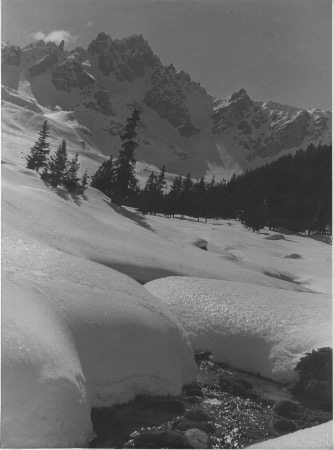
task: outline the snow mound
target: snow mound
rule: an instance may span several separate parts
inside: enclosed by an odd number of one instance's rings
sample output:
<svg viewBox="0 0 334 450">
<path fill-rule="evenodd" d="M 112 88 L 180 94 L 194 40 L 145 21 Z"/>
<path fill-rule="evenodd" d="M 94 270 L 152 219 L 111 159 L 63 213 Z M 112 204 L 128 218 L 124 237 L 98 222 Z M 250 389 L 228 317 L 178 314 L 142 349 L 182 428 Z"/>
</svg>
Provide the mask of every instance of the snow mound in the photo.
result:
<svg viewBox="0 0 334 450">
<path fill-rule="evenodd" d="M 315 348 L 331 346 L 331 299 L 325 295 L 283 290 L 230 281 L 180 277 L 171 277 L 150 282 L 145 285 L 148 291 L 160 298 L 161 302 L 168 307 L 186 331 L 194 350 L 211 351 L 216 361 L 228 363 L 230 366 L 266 377 L 285 384 L 295 379 L 296 375 L 293 369 L 303 354 Z"/>
<path fill-rule="evenodd" d="M 2 277 L 2 443 L 5 447 L 85 447 L 93 435 L 89 408 L 109 406 L 129 401 L 139 394 L 158 395 L 180 395 L 182 385 L 193 382 L 195 371 L 192 350 L 184 333 L 162 305 L 140 285 L 126 276 L 100 265 L 58 251 L 3 224 L 2 249 L 3 272 Z"/>
<path fill-rule="evenodd" d="M 270 440 L 269 440 L 256 444 L 246 448 L 253 449 L 324 449 L 333 449 L 333 422 L 331 421 L 314 427 L 301 430 Z"/>
</svg>

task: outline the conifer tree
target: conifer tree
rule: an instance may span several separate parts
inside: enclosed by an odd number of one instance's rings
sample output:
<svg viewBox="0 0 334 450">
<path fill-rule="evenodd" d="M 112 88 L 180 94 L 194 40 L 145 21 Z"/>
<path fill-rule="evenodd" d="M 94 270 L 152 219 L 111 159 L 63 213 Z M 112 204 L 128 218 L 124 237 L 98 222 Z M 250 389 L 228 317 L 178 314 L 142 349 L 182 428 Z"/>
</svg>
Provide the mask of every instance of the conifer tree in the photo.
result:
<svg viewBox="0 0 334 450">
<path fill-rule="evenodd" d="M 87 188 L 88 183 L 88 179 L 89 177 L 87 171 L 87 169 L 86 169 L 82 177 L 81 182 L 82 193 L 84 193 Z"/>
<path fill-rule="evenodd" d="M 156 212 L 156 193 L 157 181 L 157 177 L 153 170 L 147 180 L 143 191 L 142 192 L 139 204 L 139 210 L 144 214 Z"/>
<path fill-rule="evenodd" d="M 35 170 L 38 172 L 40 168 L 45 168 L 47 165 L 47 157 L 50 151 L 50 144 L 47 140 L 50 136 L 48 123 L 46 119 L 43 123 L 41 131 L 39 133 L 39 138 L 31 149 L 31 154 L 26 157 L 27 163 L 27 168 Z"/>
<path fill-rule="evenodd" d="M 136 130 L 138 122 L 140 119 L 139 110 L 134 109 L 131 117 L 127 119 L 127 123 L 125 129 L 125 131 L 121 137 L 122 143 L 122 150 L 119 151 L 119 156 L 115 164 L 116 172 L 116 187 L 114 191 L 113 200 L 118 203 L 130 204 L 138 190 L 138 181 L 135 176 L 135 150 L 138 146 L 138 144 L 135 140 L 137 134 Z"/>
<path fill-rule="evenodd" d="M 66 171 L 68 166 L 66 141 L 64 139 L 59 146 L 54 156 L 51 156 L 47 166 L 44 170 L 41 177 L 45 180 L 50 182 L 53 187 L 57 187 L 59 184 L 63 184 Z"/>
<path fill-rule="evenodd" d="M 193 183 L 192 182 L 190 172 L 189 172 L 186 178 L 183 180 L 180 194 L 180 198 L 181 216 L 182 217 L 189 212 L 192 194 Z"/>
<path fill-rule="evenodd" d="M 113 155 L 108 160 L 103 162 L 99 167 L 93 176 L 91 182 L 91 186 L 101 191 L 110 198 L 112 198 L 112 194 L 115 187 L 116 180 L 116 176 L 115 169 L 113 163 Z"/>
<path fill-rule="evenodd" d="M 78 176 L 78 171 L 80 167 L 80 163 L 78 163 L 78 153 L 76 153 L 69 164 L 66 172 L 64 175 L 64 182 L 63 184 L 68 188 L 70 192 L 74 192 L 79 186 L 79 183 L 80 179 Z"/>
<path fill-rule="evenodd" d="M 180 196 L 182 185 L 182 175 L 180 175 L 174 179 L 171 187 L 166 197 L 166 214 L 168 215 L 172 215 L 174 218 L 174 215 L 179 213 L 180 211 Z"/>
</svg>

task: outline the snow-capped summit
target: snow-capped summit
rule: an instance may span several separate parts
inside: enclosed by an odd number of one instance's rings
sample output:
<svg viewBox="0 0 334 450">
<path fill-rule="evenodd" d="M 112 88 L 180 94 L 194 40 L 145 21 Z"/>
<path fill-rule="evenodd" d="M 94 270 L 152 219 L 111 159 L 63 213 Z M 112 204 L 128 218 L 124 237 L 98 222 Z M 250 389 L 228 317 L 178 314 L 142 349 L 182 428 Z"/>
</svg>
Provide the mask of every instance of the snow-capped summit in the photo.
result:
<svg viewBox="0 0 334 450">
<path fill-rule="evenodd" d="M 134 103 L 142 113 L 138 138 L 139 146 L 136 153 L 137 160 L 150 164 L 158 169 L 165 164 L 169 173 L 190 173 L 194 177 L 215 175 L 216 179 L 227 178 L 235 172 L 261 165 L 300 148 L 304 149 L 311 143 L 331 143 L 331 113 L 317 109 L 303 110 L 294 106 L 282 105 L 271 100 L 264 102 L 252 100 L 245 89 L 241 89 L 226 100 L 215 99 L 198 83 L 194 82 L 189 74 L 171 64 L 165 67 L 141 34 L 114 40 L 104 32 L 100 32 L 89 45 L 87 50 L 79 47 L 69 52 L 64 49 L 64 43 L 57 45 L 51 42 L 38 41 L 23 48 L 6 43 L 2 43 L 2 79 L 5 86 L 18 91 L 18 95 L 26 91 L 41 107 L 60 108 L 67 111 L 73 111 L 73 116 L 81 126 L 90 130 L 92 142 L 104 153 L 117 156 L 120 145 L 120 136 Z"/>
</svg>

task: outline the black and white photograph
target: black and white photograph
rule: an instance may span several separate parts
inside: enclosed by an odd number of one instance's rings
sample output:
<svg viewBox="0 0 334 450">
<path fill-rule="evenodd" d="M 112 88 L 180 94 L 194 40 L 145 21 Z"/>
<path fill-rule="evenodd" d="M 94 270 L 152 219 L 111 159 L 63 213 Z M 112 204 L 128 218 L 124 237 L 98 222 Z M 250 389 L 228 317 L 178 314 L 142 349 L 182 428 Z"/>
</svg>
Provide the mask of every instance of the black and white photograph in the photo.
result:
<svg viewBox="0 0 334 450">
<path fill-rule="evenodd" d="M 332 0 L 1 0 L 1 447 L 7 449 L 83 448 L 142 449 L 333 449 L 332 272 Z"/>
</svg>

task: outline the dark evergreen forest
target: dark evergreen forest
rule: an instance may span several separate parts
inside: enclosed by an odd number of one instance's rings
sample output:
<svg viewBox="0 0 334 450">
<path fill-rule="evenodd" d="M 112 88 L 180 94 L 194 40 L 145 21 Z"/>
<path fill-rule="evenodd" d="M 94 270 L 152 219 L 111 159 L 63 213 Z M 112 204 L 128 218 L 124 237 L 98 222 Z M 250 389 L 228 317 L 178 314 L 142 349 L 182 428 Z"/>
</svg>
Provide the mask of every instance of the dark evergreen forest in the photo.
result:
<svg viewBox="0 0 334 450">
<path fill-rule="evenodd" d="M 164 192 L 164 177 L 165 167 L 159 175 L 152 172 L 140 194 L 137 206 L 142 213 L 188 216 L 196 218 L 239 219 L 246 227 L 255 231 L 267 226 L 271 229 L 275 230 L 283 228 L 296 232 L 302 232 L 331 233 L 332 203 L 332 146 L 318 146 L 310 145 L 305 151 L 299 150 L 295 154 L 282 157 L 276 161 L 256 169 L 247 171 L 239 175 L 234 175 L 230 180 L 216 183 L 214 179 L 208 185 L 203 178 L 193 183 L 190 173 L 184 178 L 178 175 L 174 180 L 169 192 Z"/>
</svg>

